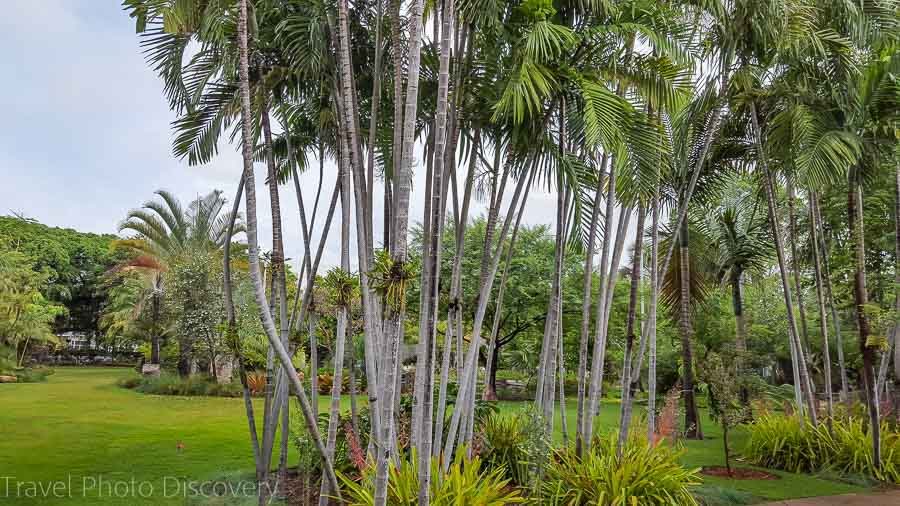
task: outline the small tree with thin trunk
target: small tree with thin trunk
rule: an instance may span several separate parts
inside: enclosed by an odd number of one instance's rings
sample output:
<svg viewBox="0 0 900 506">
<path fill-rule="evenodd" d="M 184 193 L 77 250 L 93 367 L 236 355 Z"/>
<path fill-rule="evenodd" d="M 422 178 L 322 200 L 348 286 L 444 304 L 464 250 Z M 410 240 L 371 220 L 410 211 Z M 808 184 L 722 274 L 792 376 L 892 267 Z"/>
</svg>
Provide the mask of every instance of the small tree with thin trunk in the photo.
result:
<svg viewBox="0 0 900 506">
<path fill-rule="evenodd" d="M 712 419 L 721 425 L 723 432 L 723 441 L 725 466 L 729 475 L 732 475 L 731 458 L 729 444 L 729 431 L 746 419 L 747 411 L 746 405 L 741 401 L 741 382 L 736 380 L 732 368 L 725 365 L 734 363 L 734 357 L 725 356 L 715 353 L 710 353 L 703 362 L 702 377 L 708 386 L 710 415 Z"/>
</svg>

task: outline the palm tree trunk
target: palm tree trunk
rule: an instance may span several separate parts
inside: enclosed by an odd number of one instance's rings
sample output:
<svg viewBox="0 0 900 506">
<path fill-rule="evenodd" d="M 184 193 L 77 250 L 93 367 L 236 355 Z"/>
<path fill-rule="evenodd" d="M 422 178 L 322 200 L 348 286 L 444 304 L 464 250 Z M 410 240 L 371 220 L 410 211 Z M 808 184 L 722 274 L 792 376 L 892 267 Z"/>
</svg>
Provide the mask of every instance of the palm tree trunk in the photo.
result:
<svg viewBox="0 0 900 506">
<path fill-rule="evenodd" d="M 434 431 L 432 455 L 436 456 L 440 455 L 446 411 L 447 389 L 449 378 L 450 359 L 455 338 L 454 327 L 461 309 L 461 271 L 465 242 L 465 234 L 477 160 L 477 153 L 481 146 L 481 130 L 476 128 L 474 136 L 473 149 L 470 155 L 469 165 L 464 188 L 462 205 L 456 225 L 455 232 L 455 240 L 456 250 L 454 256 L 450 285 L 450 298 L 448 305 L 447 329 L 444 348 L 439 389 L 436 426 Z M 457 381 L 462 371 L 459 367 Z"/>
<path fill-rule="evenodd" d="M 160 364 L 160 347 L 159 324 L 161 313 L 161 297 L 156 283 L 154 283 L 153 289 L 151 313 L 151 325 L 152 329 L 151 342 L 151 364 Z"/>
<path fill-rule="evenodd" d="M 816 285 L 816 291 L 819 314 L 819 326 L 823 341 L 823 364 L 827 413 L 827 423 L 830 430 L 834 414 L 833 407 L 832 378 L 832 366 L 830 354 L 830 346 L 828 336 L 827 315 L 826 317 L 824 290 L 822 275 L 818 236 L 818 231 L 814 223 L 815 210 L 819 203 L 815 192 L 810 190 L 810 236 L 814 262 L 813 262 Z"/>
<path fill-rule="evenodd" d="M 257 228 L 257 218 L 251 123 L 252 116 L 250 103 L 247 24 L 247 0 L 239 0 L 238 40 L 239 44 L 239 88 L 242 122 L 242 153 L 246 198 L 246 216 L 249 270 L 257 303 L 259 307 L 262 324 L 271 345 L 275 350 L 292 383 L 312 439 L 318 450 L 325 456 L 325 448 L 320 437 L 309 403 L 296 372 L 292 367 L 290 357 L 279 339 L 272 316 L 268 309 L 260 268 Z M 337 491 L 338 485 L 331 459 L 325 457 L 323 465 L 326 477 L 331 483 Z M 335 494 L 340 497 L 339 489 Z"/>
<path fill-rule="evenodd" d="M 732 277 L 731 281 L 733 310 L 735 318 L 736 333 L 735 336 L 735 350 L 740 353 L 746 351 L 746 318 L 743 311 L 743 299 L 741 279 L 741 272 L 736 272 Z"/>
<path fill-rule="evenodd" d="M 446 152 L 448 137 L 448 102 L 450 67 L 451 33 L 454 28 L 454 0 L 448 0 L 443 3 L 437 101 L 437 107 L 434 131 L 434 155 L 430 211 L 426 250 L 427 254 L 427 265 L 423 272 L 423 286 L 430 292 L 424 295 L 425 328 L 420 337 L 416 369 L 417 373 L 415 404 L 419 407 L 420 420 L 414 420 L 413 433 L 418 434 L 419 454 L 419 504 L 426 506 L 430 503 L 432 436 L 432 404 L 429 400 L 433 397 L 433 365 L 431 358 L 433 354 L 437 323 L 440 274 L 440 253 L 442 241 L 447 182 L 450 172 L 446 167 L 453 161 L 447 161 Z M 422 426 L 417 426 L 415 422 L 420 422 Z"/>
<path fill-rule="evenodd" d="M 504 266 L 496 299 L 490 340 L 488 346 L 486 369 L 489 372 L 496 369 L 497 351 L 497 340 L 499 336 L 499 330 L 503 304 L 505 299 L 505 294 L 511 261 L 521 221 L 523 208 L 520 208 L 518 212 L 509 243 L 506 252 L 506 257 L 504 261 Z M 486 381 L 484 386 L 482 400 L 497 400 L 496 389 L 496 381 Z"/>
<path fill-rule="evenodd" d="M 895 296 L 895 313 L 900 315 L 900 165 L 895 172 L 895 284 L 897 292 Z M 897 342 L 900 331 L 900 321 L 894 325 L 894 374 L 893 405 L 893 411 L 898 421 L 900 421 L 900 346 Z"/>
<path fill-rule="evenodd" d="M 568 447 L 568 441 L 569 435 L 565 397 L 565 384 L 566 372 L 564 360 L 564 347 L 561 317 L 557 321 L 557 345 L 558 353 L 557 357 L 558 369 L 558 392 L 559 398 L 560 420 L 563 446 Z M 560 306 L 559 313 L 562 311 Z"/>
<path fill-rule="evenodd" d="M 873 447 L 873 464 L 876 469 L 881 469 L 881 451 L 879 409 L 875 390 L 874 365 L 875 360 L 874 347 L 869 344 L 870 332 L 869 322 L 864 308 L 868 303 L 865 262 L 864 228 L 863 224 L 861 179 L 857 167 L 853 167 L 850 172 L 848 194 L 848 222 L 855 260 L 854 285 L 854 300 L 856 309 L 859 338 L 859 348 L 863 359 L 862 380 L 864 386 L 869 417 L 869 430 L 871 434 Z"/>
<path fill-rule="evenodd" d="M 311 311 L 308 320 L 308 336 L 310 351 L 309 357 L 310 381 L 310 397 L 314 414 L 318 418 L 319 413 L 318 370 L 319 366 L 318 355 L 318 347 L 316 330 L 318 319 L 318 315 L 315 311 Z"/>
<path fill-rule="evenodd" d="M 797 231 L 795 203 L 795 196 L 792 183 L 788 177 L 786 186 L 788 197 L 789 225 L 788 231 L 789 233 L 788 238 L 791 251 L 791 260 L 794 284 L 797 295 L 797 301 L 800 321 L 799 330 L 801 331 L 800 336 L 801 347 L 808 364 L 810 361 L 809 352 L 810 348 L 809 341 L 805 307 L 803 300 L 803 291 L 801 283 L 800 270 L 800 261 L 796 239 Z"/>
<path fill-rule="evenodd" d="M 584 413 L 587 382 L 587 358 L 591 319 L 592 286 L 594 271 L 593 261 L 600 213 L 600 202 L 605 181 L 604 172 L 607 166 L 608 154 L 604 153 L 601 160 L 591 217 L 588 240 L 585 252 L 585 257 L 583 271 L 583 284 L 582 291 L 583 295 L 579 347 L 579 361 L 577 377 L 578 384 L 575 447 L 576 455 L 582 456 L 584 435 L 582 431 L 584 426 Z"/>
<path fill-rule="evenodd" d="M 260 447 L 250 389 L 249 388 L 246 370 L 241 352 L 240 338 L 237 333 L 236 314 L 234 303 L 231 276 L 231 239 L 234 235 L 234 226 L 239 210 L 244 188 L 244 177 L 242 176 L 239 180 L 235 198 L 230 216 L 225 242 L 223 246 L 223 291 L 225 302 L 227 325 L 227 336 L 234 355 L 234 359 L 237 363 L 239 376 L 242 388 L 242 394 L 254 458 L 257 481 L 261 480 L 263 463 L 260 454 Z"/>
<path fill-rule="evenodd" d="M 648 313 L 648 339 L 649 343 L 648 362 L 648 405 L 647 409 L 648 423 L 648 440 L 653 442 L 656 432 L 656 408 L 655 410 L 657 383 L 656 373 L 657 363 L 657 342 L 656 338 L 657 328 L 657 317 L 659 286 L 658 281 L 659 270 L 658 261 L 659 226 L 659 177 L 657 173 L 657 184 L 651 206 L 651 243 L 650 266 L 650 299 Z"/>
<path fill-rule="evenodd" d="M 821 250 L 822 274 L 826 296 L 830 310 L 832 322 L 834 328 L 841 383 L 841 390 L 840 397 L 842 402 L 849 403 L 849 392 L 848 379 L 844 355 L 842 336 L 840 330 L 840 320 L 835 303 L 831 284 L 828 251 L 821 214 L 818 202 L 814 208 L 814 214 L 815 226 L 820 233 L 819 236 L 819 246 Z"/>
<path fill-rule="evenodd" d="M 613 217 L 615 206 L 615 186 L 616 180 L 612 163 L 609 166 L 604 227 L 604 236 L 599 267 L 600 276 L 599 283 L 600 287 L 597 304 L 597 319 L 595 325 L 595 336 L 592 354 L 590 377 L 590 387 L 588 391 L 588 408 L 586 413 L 582 413 L 581 420 L 580 435 L 584 449 L 582 453 L 589 451 L 593 434 L 593 419 L 599 408 L 599 403 L 602 385 L 602 363 L 605 358 L 605 342 L 602 337 L 602 328 L 601 319 L 603 315 L 608 283 L 606 283 L 607 267 L 611 241 L 611 232 L 613 228 Z M 599 206 L 599 200 L 595 200 L 595 207 Z"/>
<path fill-rule="evenodd" d="M 764 188 L 767 202 L 770 225 L 775 244 L 788 322 L 789 337 L 797 356 L 793 366 L 798 369 L 801 386 L 804 391 L 809 411 L 808 415 L 813 425 L 817 424 L 816 400 L 810 382 L 805 357 L 800 344 L 796 321 L 794 315 L 793 302 L 785 258 L 783 242 L 779 225 L 775 197 L 773 176 L 769 169 L 767 159 L 762 144 L 762 133 L 759 126 L 755 103 L 751 103 L 751 118 L 754 131 L 759 162 L 763 168 Z M 798 399 L 798 407 L 801 405 Z"/>
<path fill-rule="evenodd" d="M 632 372 L 632 365 L 635 342 L 635 323 L 638 300 L 638 292 L 641 275 L 641 259 L 643 251 L 643 240 L 646 215 L 646 209 L 643 205 L 639 204 L 631 275 L 629 301 L 626 328 L 626 338 L 624 358 L 622 399 L 619 431 L 617 447 L 617 452 L 620 457 L 628 436 L 631 420 L 633 400 L 631 391 L 632 375 L 640 375 L 640 370 Z"/>
<path fill-rule="evenodd" d="M 330 409 L 326 445 L 326 450 L 329 458 L 334 459 L 338 425 L 340 418 L 340 404 L 342 391 L 345 345 L 348 323 L 348 301 L 342 301 L 337 310 L 337 324 L 333 357 L 333 376 Z M 339 168 L 338 178 L 341 183 L 341 270 L 350 273 L 349 247 L 350 237 L 350 184 L 349 171 L 345 165 Z M 319 499 L 319 506 L 327 506 L 329 501 L 328 495 L 331 491 L 327 481 L 323 480 L 321 487 Z M 342 143 L 345 149 L 347 143 Z"/>
<path fill-rule="evenodd" d="M 268 97 L 264 97 L 262 106 L 261 119 L 267 166 L 267 182 L 269 189 L 273 236 L 273 247 L 271 255 L 271 263 L 273 287 L 278 310 L 280 329 L 280 338 L 283 346 L 288 347 L 288 324 L 286 279 L 284 263 L 284 250 L 278 181 L 272 144 L 272 136 L 269 117 Z M 271 455 L 274 449 L 275 432 L 279 421 L 281 407 L 286 399 L 285 384 L 274 398 L 272 410 L 266 418 L 264 433 L 269 435 L 268 441 L 264 439 L 264 459 L 268 462 L 267 456 Z M 284 384 L 286 380 L 283 370 L 278 371 L 277 384 Z M 261 493 L 260 500 L 261 505 L 267 502 L 265 495 Z M 283 435 L 287 427 L 282 427 Z M 270 490 L 266 486 L 263 490 Z"/>
<path fill-rule="evenodd" d="M 423 0 L 415 0 L 412 5 L 409 32 L 409 56 L 403 130 L 402 157 L 399 173 L 395 174 L 397 190 L 394 195 L 394 205 L 391 255 L 395 269 L 402 269 L 407 260 L 407 234 L 414 146 L 415 140 L 414 131 L 417 115 Z M 383 380 L 379 386 L 379 397 L 383 399 L 382 410 L 381 445 L 376 463 L 375 490 L 374 502 L 376 506 L 385 506 L 387 499 L 388 463 L 395 442 L 391 440 L 393 432 L 394 404 L 397 394 L 395 372 L 399 364 L 399 348 L 402 337 L 402 302 L 400 307 L 389 307 L 385 324 L 384 344 L 389 349 L 383 373 Z"/>
<path fill-rule="evenodd" d="M 695 397 L 694 380 L 692 337 L 693 332 L 690 319 L 690 279 L 689 234 L 687 220 L 684 220 L 679 229 L 680 306 L 679 317 L 679 331 L 681 343 L 683 373 L 682 378 L 685 406 L 685 436 L 690 439 L 702 439 L 703 435 Z"/>
<path fill-rule="evenodd" d="M 379 395 L 379 379 L 378 374 L 380 370 L 376 352 L 382 340 L 382 329 L 378 319 L 377 304 L 370 289 L 369 279 L 371 244 L 368 240 L 365 227 L 357 226 L 356 230 L 358 266 L 359 270 L 361 303 L 363 311 L 365 353 L 364 354 L 371 428 L 374 437 L 370 438 L 370 448 L 379 447 L 378 440 L 381 434 L 381 407 L 383 403 Z M 341 119 L 338 123 L 338 131 L 348 149 L 340 149 L 341 163 L 350 167 L 353 183 L 355 223 L 365 223 L 366 202 L 364 189 L 365 185 L 363 170 L 353 141 L 356 137 L 353 103 L 350 99 L 352 70 L 349 58 L 348 27 L 348 8 L 346 0 L 338 1 L 340 49 L 338 53 L 341 69 L 341 77 L 334 90 L 335 104 Z"/>
<path fill-rule="evenodd" d="M 553 405 L 550 399 L 553 390 L 551 385 L 556 371 L 551 366 L 558 349 L 555 344 L 557 319 L 559 318 L 560 280 L 559 274 L 562 270 L 564 234 L 565 234 L 564 222 L 566 200 L 561 173 L 557 178 L 557 207 L 553 280 L 551 284 L 540 359 L 538 364 L 535 406 L 538 411 L 543 413 L 544 421 L 548 428 L 552 425 Z"/>
</svg>

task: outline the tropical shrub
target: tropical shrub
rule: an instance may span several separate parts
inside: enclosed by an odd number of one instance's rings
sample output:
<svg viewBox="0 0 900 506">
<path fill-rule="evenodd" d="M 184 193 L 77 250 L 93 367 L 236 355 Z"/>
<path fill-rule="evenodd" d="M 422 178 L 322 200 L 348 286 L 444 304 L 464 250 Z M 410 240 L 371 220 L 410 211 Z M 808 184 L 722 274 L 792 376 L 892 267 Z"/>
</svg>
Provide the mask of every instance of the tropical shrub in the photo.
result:
<svg viewBox="0 0 900 506">
<path fill-rule="evenodd" d="M 208 376 L 200 374 L 184 378 L 168 373 L 163 373 L 158 376 L 137 376 L 129 377 L 119 381 L 119 385 L 125 388 L 132 389 L 142 393 L 158 395 L 193 396 L 238 397 L 242 396 L 242 387 L 236 382 L 220 384 Z"/>
<path fill-rule="evenodd" d="M 509 479 L 512 484 L 520 486 L 526 485 L 529 480 L 529 457 L 526 445 L 527 435 L 525 431 L 526 420 L 520 415 L 498 415 L 487 417 L 482 426 L 482 449 L 481 456 L 485 464 L 492 469 L 502 469 L 505 478 Z"/>
<path fill-rule="evenodd" d="M 525 502 L 519 490 L 509 486 L 509 481 L 503 478 L 502 469 L 482 469 L 482 460 L 478 457 L 466 459 L 464 451 L 457 451 L 447 473 L 442 473 L 439 459 L 431 459 L 432 473 L 430 493 L 430 503 L 434 506 L 500 506 Z M 402 459 L 398 467 L 391 463 L 389 477 L 387 503 L 393 506 L 418 506 L 419 476 L 416 453 L 412 451 L 408 458 Z M 358 482 L 341 474 L 340 477 L 345 486 L 343 497 L 348 506 L 368 506 L 374 504 L 373 489 L 374 470 L 371 465 Z"/>
<path fill-rule="evenodd" d="M 824 423 L 814 428 L 811 423 L 794 416 L 764 415 L 748 426 L 748 438 L 743 454 L 749 462 L 757 465 L 795 472 L 807 472 L 832 470 L 844 475 L 860 474 L 872 477 L 882 482 L 900 483 L 900 434 L 889 430 L 886 424 L 881 426 L 882 457 L 881 468 L 874 468 L 871 443 L 863 420 L 858 418 L 833 419 L 831 429 Z"/>
<path fill-rule="evenodd" d="M 583 505 L 620 506 L 639 504 L 643 506 L 698 505 L 691 492 L 692 488 L 700 484 L 699 469 L 686 469 L 677 462 L 681 452 L 666 445 L 654 446 L 644 439 L 633 438 L 625 445 L 619 458 L 616 454 L 616 436 L 596 440 L 591 452 L 580 458 L 572 451 L 568 449 L 558 451 L 547 467 L 538 493 L 531 500 L 531 504 L 577 506 Z"/>
</svg>

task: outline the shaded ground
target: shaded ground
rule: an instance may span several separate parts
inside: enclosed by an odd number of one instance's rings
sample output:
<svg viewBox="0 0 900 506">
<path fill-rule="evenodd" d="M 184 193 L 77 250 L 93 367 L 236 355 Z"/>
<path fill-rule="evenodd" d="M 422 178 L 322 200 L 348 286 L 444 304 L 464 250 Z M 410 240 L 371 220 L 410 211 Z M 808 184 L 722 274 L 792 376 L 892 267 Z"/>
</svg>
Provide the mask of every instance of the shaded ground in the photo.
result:
<svg viewBox="0 0 900 506">
<path fill-rule="evenodd" d="M 186 498 L 227 482 L 231 488 L 223 492 L 239 494 L 247 490 L 240 488 L 251 484 L 253 464 L 242 399 L 160 396 L 142 394 L 118 387 L 115 381 L 132 373 L 127 369 L 95 368 L 59 368 L 46 384 L 0 384 L 0 505 L 131 505 L 184 504 Z M 774 471 L 779 480 L 738 480 L 704 476 L 704 488 L 715 496 L 752 498 L 756 501 L 862 492 L 864 488 L 819 477 Z M 719 429 L 704 416 L 703 427 L 708 439 L 685 442 L 684 465 L 695 467 L 722 465 L 722 441 Z M 613 399 L 602 406 L 596 425 L 601 430 L 614 430 L 618 416 L 618 404 Z M 503 402 L 500 409 L 511 412 L 524 408 L 529 402 Z M 568 403 L 567 416 L 570 429 L 574 432 L 575 400 Z M 743 435 L 738 430 L 730 445 L 740 449 Z M 325 411 L 328 398 L 321 396 L 320 409 Z M 291 447 L 291 463 L 298 458 Z M 738 504 L 728 500 L 710 504 Z M 868 502 L 868 506 L 886 503 Z"/>
</svg>

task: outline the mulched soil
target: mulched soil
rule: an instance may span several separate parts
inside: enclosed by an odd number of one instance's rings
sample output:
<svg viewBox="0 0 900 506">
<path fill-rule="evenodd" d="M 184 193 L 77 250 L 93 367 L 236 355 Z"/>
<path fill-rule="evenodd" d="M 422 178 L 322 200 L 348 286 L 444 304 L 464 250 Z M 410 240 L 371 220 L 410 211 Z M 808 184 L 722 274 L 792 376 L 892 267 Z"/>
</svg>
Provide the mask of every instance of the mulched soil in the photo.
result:
<svg viewBox="0 0 900 506">
<path fill-rule="evenodd" d="M 724 466 L 708 466 L 701 469 L 701 473 L 705 475 L 740 480 L 776 480 L 781 478 L 777 475 L 756 469 L 732 467 L 731 472 Z"/>
</svg>

